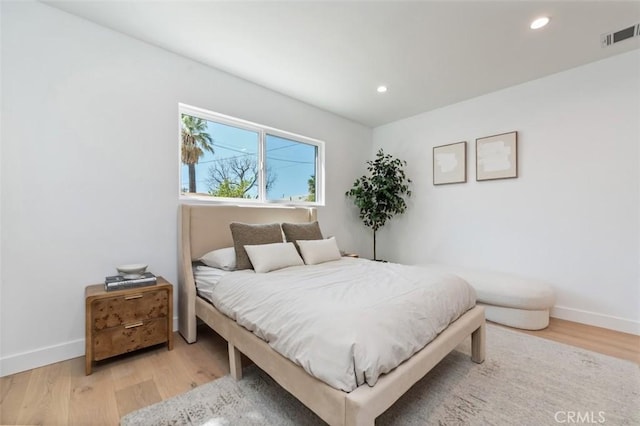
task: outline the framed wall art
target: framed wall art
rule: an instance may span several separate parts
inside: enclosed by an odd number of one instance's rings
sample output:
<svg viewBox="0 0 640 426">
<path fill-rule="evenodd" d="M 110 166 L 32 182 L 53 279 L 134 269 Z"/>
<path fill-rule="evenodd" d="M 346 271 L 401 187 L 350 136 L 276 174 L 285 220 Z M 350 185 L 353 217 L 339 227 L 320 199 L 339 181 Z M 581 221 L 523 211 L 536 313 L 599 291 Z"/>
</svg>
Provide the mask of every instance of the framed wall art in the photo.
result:
<svg viewBox="0 0 640 426">
<path fill-rule="evenodd" d="M 476 180 L 479 181 L 501 179 L 514 178 L 518 178 L 517 155 L 517 132 L 512 132 L 476 139 Z"/>
<path fill-rule="evenodd" d="M 466 153 L 467 141 L 439 146 L 433 148 L 433 184 L 437 185 L 457 183 L 463 183 L 467 181 L 466 168 Z"/>
</svg>

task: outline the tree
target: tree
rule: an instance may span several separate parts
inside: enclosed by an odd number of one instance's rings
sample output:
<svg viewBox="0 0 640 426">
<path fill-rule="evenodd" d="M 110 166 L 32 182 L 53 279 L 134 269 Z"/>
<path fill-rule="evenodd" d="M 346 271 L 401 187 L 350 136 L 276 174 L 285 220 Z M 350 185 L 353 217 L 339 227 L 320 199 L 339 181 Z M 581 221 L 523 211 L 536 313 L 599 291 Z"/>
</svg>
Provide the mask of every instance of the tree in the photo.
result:
<svg viewBox="0 0 640 426">
<path fill-rule="evenodd" d="M 181 147 L 181 157 L 182 163 L 188 166 L 189 188 L 189 192 L 196 193 L 196 175 L 195 166 L 206 151 L 214 153 L 212 136 L 207 131 L 206 120 L 188 115 L 182 113 L 181 120 L 182 124 L 181 135 L 182 142 Z"/>
<path fill-rule="evenodd" d="M 308 180 L 308 189 L 309 193 L 307 197 L 306 196 L 306 201 L 311 202 L 315 202 L 316 200 L 316 179 L 315 175 L 311 175 L 311 176 Z"/>
<path fill-rule="evenodd" d="M 251 183 L 246 180 L 242 180 L 238 183 L 232 182 L 226 179 L 221 183 L 219 184 L 217 188 L 209 191 L 210 194 L 217 197 L 236 198 L 250 198 L 246 194 L 251 188 Z"/>
<path fill-rule="evenodd" d="M 244 155 L 217 160 L 213 166 L 209 167 L 209 173 L 207 181 L 209 188 L 209 193 L 214 196 L 236 198 L 250 198 L 249 191 L 258 185 L 258 169 L 256 157 Z M 267 176 L 266 189 L 269 190 L 278 177 L 267 168 Z"/>
<path fill-rule="evenodd" d="M 385 154 L 381 148 L 376 155 L 376 159 L 372 161 L 367 161 L 369 176 L 365 175 L 355 180 L 352 188 L 344 195 L 353 198 L 355 204 L 360 210 L 360 217 L 365 225 L 373 230 L 373 250 L 374 260 L 376 260 L 376 231 L 385 225 L 386 221 L 396 215 L 404 212 L 407 206 L 404 197 L 411 197 L 409 186 L 411 180 L 407 178 L 402 168 L 407 162 Z"/>
</svg>

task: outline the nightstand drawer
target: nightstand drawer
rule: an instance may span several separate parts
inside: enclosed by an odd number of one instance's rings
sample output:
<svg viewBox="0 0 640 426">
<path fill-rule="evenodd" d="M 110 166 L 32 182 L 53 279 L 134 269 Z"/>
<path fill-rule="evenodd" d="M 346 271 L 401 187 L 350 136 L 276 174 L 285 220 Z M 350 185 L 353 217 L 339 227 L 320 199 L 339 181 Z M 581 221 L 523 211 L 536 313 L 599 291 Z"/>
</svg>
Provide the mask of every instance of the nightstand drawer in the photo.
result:
<svg viewBox="0 0 640 426">
<path fill-rule="evenodd" d="M 165 288 L 155 291 L 148 291 L 123 295 L 115 297 L 94 300 L 91 307 L 92 317 L 92 328 L 97 331 L 126 324 L 157 318 L 166 317 L 168 309 L 168 292 Z"/>
<path fill-rule="evenodd" d="M 156 285 L 137 288 L 115 290 L 111 292 L 105 291 L 104 284 L 89 285 L 85 289 L 85 371 L 87 375 L 91 374 L 93 362 L 165 342 L 170 351 L 173 347 L 173 286 L 162 277 L 158 276 Z"/>
<path fill-rule="evenodd" d="M 103 330 L 95 334 L 93 339 L 93 360 L 101 360 L 116 355 L 121 354 L 157 344 L 163 343 L 167 341 L 167 327 L 168 323 L 165 317 L 156 319 L 143 321 L 135 321 L 116 327 Z"/>
</svg>

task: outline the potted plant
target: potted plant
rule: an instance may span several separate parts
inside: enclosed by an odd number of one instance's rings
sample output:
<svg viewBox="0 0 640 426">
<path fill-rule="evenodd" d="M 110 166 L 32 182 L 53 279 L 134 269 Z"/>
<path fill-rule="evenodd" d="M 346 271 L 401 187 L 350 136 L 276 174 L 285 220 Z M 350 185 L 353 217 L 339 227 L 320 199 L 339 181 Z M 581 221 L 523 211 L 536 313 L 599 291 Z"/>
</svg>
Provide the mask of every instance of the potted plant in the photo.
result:
<svg viewBox="0 0 640 426">
<path fill-rule="evenodd" d="M 405 196 L 410 198 L 411 194 L 409 187 L 411 180 L 406 177 L 403 167 L 407 162 L 385 154 L 381 148 L 377 153 L 375 160 L 366 161 L 369 174 L 356 179 L 352 188 L 345 195 L 353 198 L 354 203 L 360 209 L 360 217 L 365 225 L 373 230 L 373 256 L 376 261 L 376 231 L 395 215 L 403 213 L 407 207 Z"/>
</svg>

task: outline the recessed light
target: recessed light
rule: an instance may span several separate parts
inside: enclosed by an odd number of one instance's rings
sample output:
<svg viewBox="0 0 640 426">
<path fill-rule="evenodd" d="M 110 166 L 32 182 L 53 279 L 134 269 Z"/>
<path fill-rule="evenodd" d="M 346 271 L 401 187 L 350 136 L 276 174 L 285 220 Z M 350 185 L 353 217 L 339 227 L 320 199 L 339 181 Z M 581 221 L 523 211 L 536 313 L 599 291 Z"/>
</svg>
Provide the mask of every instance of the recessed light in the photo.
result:
<svg viewBox="0 0 640 426">
<path fill-rule="evenodd" d="M 551 18 L 544 16 L 546 17 L 541 17 L 536 19 L 530 24 L 530 28 L 533 29 L 539 29 L 545 26 L 549 23 L 550 19 Z"/>
<path fill-rule="evenodd" d="M 382 85 L 377 87 L 377 92 L 380 93 L 384 93 L 388 91 L 386 90 L 388 90 L 386 86 Z"/>
</svg>

